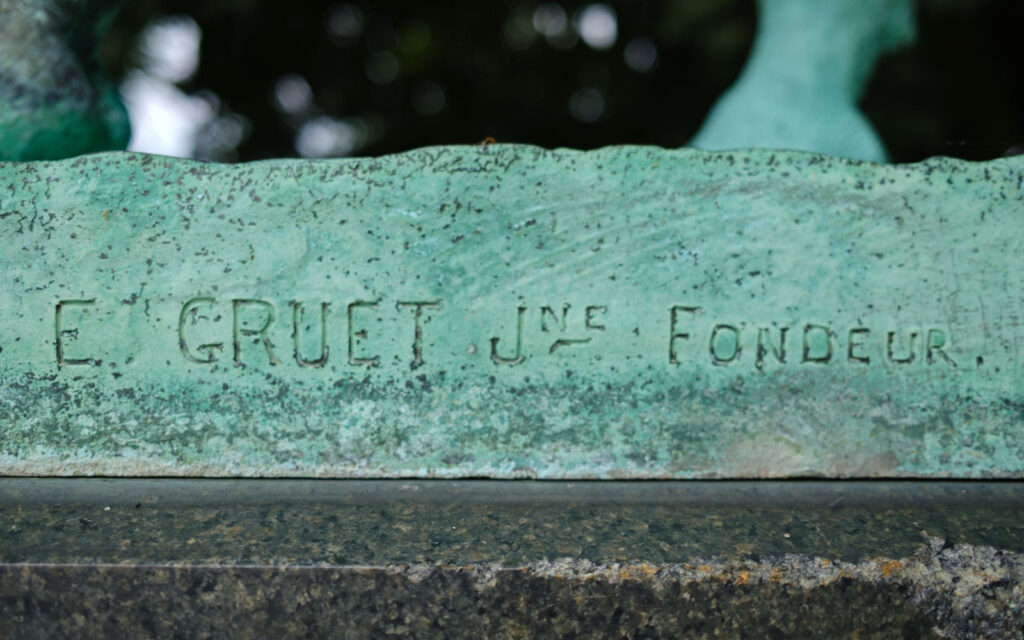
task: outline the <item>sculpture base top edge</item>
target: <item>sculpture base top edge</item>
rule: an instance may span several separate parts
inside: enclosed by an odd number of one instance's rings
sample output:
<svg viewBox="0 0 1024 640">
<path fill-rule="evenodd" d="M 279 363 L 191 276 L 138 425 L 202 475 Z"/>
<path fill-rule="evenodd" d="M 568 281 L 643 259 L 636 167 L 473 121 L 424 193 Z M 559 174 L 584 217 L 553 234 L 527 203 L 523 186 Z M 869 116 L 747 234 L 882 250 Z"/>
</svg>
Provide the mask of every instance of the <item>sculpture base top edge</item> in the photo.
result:
<svg viewBox="0 0 1024 640">
<path fill-rule="evenodd" d="M 423 149 L 381 158 L 215 165 L 126 153 L 101 154 L 56 162 L 0 164 L 0 307 L 0 474 L 15 475 L 598 478 L 914 477 L 1024 477 L 1024 163 L 1014 157 L 980 164 L 939 158 L 912 165 L 879 165 L 810 154 L 761 150 L 723 153 L 622 146 L 587 152 L 495 145 Z"/>
</svg>

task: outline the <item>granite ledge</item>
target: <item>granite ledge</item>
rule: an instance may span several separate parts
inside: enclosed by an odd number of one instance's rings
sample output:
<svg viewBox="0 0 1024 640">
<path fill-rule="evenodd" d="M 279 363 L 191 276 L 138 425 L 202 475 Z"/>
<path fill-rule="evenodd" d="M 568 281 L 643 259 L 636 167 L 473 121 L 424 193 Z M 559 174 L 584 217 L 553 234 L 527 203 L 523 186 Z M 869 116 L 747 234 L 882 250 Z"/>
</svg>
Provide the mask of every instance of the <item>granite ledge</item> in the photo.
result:
<svg viewBox="0 0 1024 640">
<path fill-rule="evenodd" d="M 0 636 L 5 637 L 311 637 L 809 637 L 1022 637 L 1024 616 L 1024 482 L 602 482 L 0 479 Z"/>
</svg>

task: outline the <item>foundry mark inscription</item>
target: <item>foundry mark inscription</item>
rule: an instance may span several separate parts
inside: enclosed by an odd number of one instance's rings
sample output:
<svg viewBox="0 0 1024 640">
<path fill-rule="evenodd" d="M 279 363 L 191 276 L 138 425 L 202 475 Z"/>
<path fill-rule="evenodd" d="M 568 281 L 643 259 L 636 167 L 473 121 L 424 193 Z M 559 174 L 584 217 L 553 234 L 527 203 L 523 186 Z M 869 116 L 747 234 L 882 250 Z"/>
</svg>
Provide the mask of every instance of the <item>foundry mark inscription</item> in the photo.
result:
<svg viewBox="0 0 1024 640">
<path fill-rule="evenodd" d="M 881 359 L 894 365 L 909 365 L 919 358 L 929 365 L 940 363 L 956 368 L 956 363 L 947 352 L 948 344 L 947 332 L 941 328 L 910 329 L 878 331 L 865 326 L 842 327 L 808 322 L 798 326 L 755 326 L 752 331 L 743 331 L 737 324 L 715 323 L 702 341 L 687 327 L 686 318 L 700 315 L 704 312 L 700 306 L 671 306 L 668 357 L 669 364 L 681 365 L 680 345 L 695 339 L 705 345 L 710 362 L 717 366 L 728 366 L 738 362 L 746 349 L 753 348 L 754 366 L 760 370 L 770 362 L 785 364 L 789 362 L 822 365 L 841 360 L 857 365 L 868 365 Z"/>
<path fill-rule="evenodd" d="M 808 322 L 788 325 L 705 321 L 702 306 L 674 305 L 667 309 L 668 335 L 664 363 L 675 366 L 687 363 L 703 363 L 723 368 L 747 362 L 760 371 L 770 366 L 799 364 L 817 366 L 840 362 L 859 367 L 883 363 L 893 366 L 918 364 L 959 367 L 950 353 L 949 331 L 937 326 L 881 330 L 866 326 Z M 287 303 L 291 342 L 287 351 L 272 342 L 271 331 L 281 314 L 273 302 L 258 297 L 222 299 L 198 295 L 181 304 L 177 325 L 177 343 L 183 361 L 192 365 L 211 365 L 226 360 L 238 367 L 257 364 L 258 359 L 275 368 L 292 359 L 298 367 L 315 369 L 326 367 L 332 354 L 329 317 L 333 308 L 329 300 L 311 304 L 293 300 Z M 486 337 L 490 360 L 496 368 L 519 365 L 528 359 L 591 347 L 615 331 L 607 319 L 611 307 L 605 304 L 562 305 L 519 305 L 512 310 L 511 335 Z M 374 351 L 369 322 L 385 305 L 385 301 L 356 299 L 343 306 L 347 329 L 342 341 L 346 349 L 345 362 L 352 367 L 380 367 L 382 356 Z M 80 336 L 72 316 L 103 304 L 96 298 L 58 300 L 54 308 L 55 354 L 57 367 L 99 365 L 99 360 L 86 354 L 68 354 L 68 343 Z M 427 364 L 424 352 L 425 323 L 435 314 L 443 313 L 447 305 L 440 299 L 400 299 L 392 301 L 396 321 L 408 322 L 409 368 L 413 371 Z M 203 323 L 210 326 L 230 326 L 220 339 L 200 336 L 194 327 Z M 526 345 L 527 323 L 535 324 L 541 344 Z M 252 344 L 263 357 L 244 356 L 243 344 Z M 476 354 L 475 341 L 466 352 Z"/>
<path fill-rule="evenodd" d="M 268 334 L 277 317 L 276 307 L 267 300 L 253 298 L 231 299 L 231 336 L 230 341 L 234 366 L 243 366 L 242 345 L 246 339 L 253 340 L 264 348 L 269 365 L 276 366 L 282 363 Z M 203 318 L 215 321 L 221 318 L 216 312 L 218 301 L 211 297 L 195 297 L 182 306 L 178 321 L 178 346 L 187 361 L 196 364 L 212 364 L 218 361 L 218 353 L 226 350 L 224 341 L 194 344 L 189 334 L 189 325 Z M 292 356 L 299 367 L 318 368 L 327 365 L 330 353 L 330 340 L 328 335 L 330 302 L 320 302 L 317 325 L 319 350 L 314 358 L 304 355 L 303 334 L 308 333 L 309 325 L 303 330 L 304 319 L 308 312 L 302 302 L 292 300 L 289 304 L 291 311 Z M 347 363 L 356 366 L 378 366 L 381 356 L 360 350 L 358 342 L 369 339 L 368 330 L 364 325 L 364 314 L 380 309 L 381 300 L 356 300 L 346 305 L 347 323 Z M 441 300 L 400 300 L 395 303 L 396 310 L 412 310 L 413 327 L 411 345 L 412 356 L 410 368 L 414 370 L 423 365 L 423 320 L 425 311 L 440 310 Z"/>
</svg>

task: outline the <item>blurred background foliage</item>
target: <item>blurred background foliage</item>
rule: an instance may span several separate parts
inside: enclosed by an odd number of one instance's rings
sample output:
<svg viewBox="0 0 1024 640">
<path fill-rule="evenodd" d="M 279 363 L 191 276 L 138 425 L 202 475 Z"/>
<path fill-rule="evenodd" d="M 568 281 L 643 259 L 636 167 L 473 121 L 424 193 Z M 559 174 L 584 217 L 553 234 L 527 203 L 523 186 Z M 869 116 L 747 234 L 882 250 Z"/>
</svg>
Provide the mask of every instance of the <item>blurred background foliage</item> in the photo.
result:
<svg viewBox="0 0 1024 640">
<path fill-rule="evenodd" d="M 292 156 L 379 155 L 427 145 L 480 143 L 483 139 L 585 149 L 621 143 L 684 146 L 699 127 L 714 100 L 736 79 L 751 46 L 757 19 L 754 0 L 640 0 L 628 2 L 525 2 L 518 0 L 454 3 L 400 1 L 144 0 L 127 3 L 101 48 L 102 62 L 119 79 L 133 124 L 132 148 L 221 162 Z M 897 163 L 939 155 L 981 160 L 1018 152 L 1024 134 L 1024 3 L 1019 0 L 918 0 L 918 42 L 882 60 L 861 102 Z"/>
</svg>

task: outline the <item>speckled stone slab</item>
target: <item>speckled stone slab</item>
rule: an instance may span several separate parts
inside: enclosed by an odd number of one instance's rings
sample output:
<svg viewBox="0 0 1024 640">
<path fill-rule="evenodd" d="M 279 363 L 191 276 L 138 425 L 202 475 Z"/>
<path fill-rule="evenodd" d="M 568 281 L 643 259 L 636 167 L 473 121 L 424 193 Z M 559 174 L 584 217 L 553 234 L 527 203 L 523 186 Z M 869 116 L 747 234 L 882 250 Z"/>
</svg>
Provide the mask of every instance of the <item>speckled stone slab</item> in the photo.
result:
<svg viewBox="0 0 1024 640">
<path fill-rule="evenodd" d="M 938 158 L 914 165 L 883 166 L 808 154 L 762 151 L 723 153 L 627 147 L 583 153 L 516 146 L 427 148 L 391 157 L 317 162 L 282 160 L 226 167 L 118 152 L 50 163 L 0 164 L 0 309 L 0 473 L 37 475 L 382 476 L 591 478 L 856 477 L 1021 477 L 1024 473 L 1024 307 L 1020 278 L 1024 270 L 1024 161 L 1015 157 L 981 164 Z"/>
<path fill-rule="evenodd" d="M 580 482 L 367 480 L 23 479 L 0 479 L 0 638 L 180 637 L 199 638 L 565 638 L 1019 638 L 1024 625 L 1024 488 L 1020 482 Z"/>
</svg>

